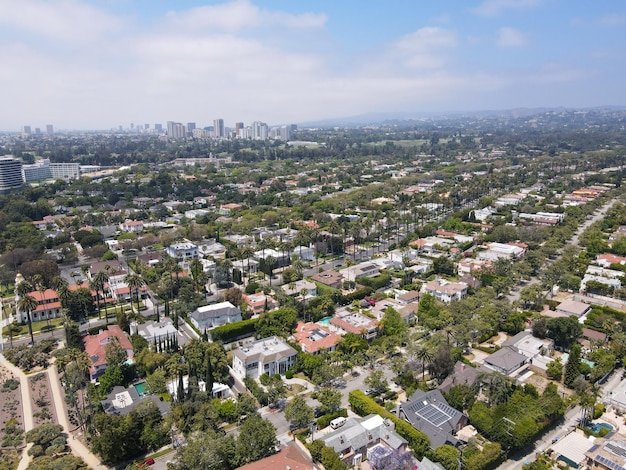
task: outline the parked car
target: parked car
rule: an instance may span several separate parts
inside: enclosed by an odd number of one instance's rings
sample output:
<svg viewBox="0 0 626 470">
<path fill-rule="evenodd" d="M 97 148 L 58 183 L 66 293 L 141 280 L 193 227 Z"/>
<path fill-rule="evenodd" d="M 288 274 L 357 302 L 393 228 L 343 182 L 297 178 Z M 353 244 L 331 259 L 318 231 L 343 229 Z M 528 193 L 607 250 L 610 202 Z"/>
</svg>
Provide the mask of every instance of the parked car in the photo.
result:
<svg viewBox="0 0 626 470">
<path fill-rule="evenodd" d="M 154 458 L 148 458 L 141 464 L 140 465 L 141 468 L 149 466 L 154 465 L 155 461 Z"/>
</svg>

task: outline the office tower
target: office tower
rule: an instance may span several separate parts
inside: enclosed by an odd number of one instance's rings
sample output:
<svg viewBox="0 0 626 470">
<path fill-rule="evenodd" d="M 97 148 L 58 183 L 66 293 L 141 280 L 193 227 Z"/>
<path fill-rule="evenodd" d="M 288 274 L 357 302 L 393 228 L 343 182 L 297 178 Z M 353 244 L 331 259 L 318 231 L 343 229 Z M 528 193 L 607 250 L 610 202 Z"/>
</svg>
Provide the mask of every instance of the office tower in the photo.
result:
<svg viewBox="0 0 626 470">
<path fill-rule="evenodd" d="M 148 130 L 149 128 L 149 124 L 147 123 L 145 124 L 144 125 L 144 130 Z"/>
<path fill-rule="evenodd" d="M 167 134 L 168 138 L 175 139 L 182 139 L 186 137 L 186 130 L 185 126 L 181 123 L 177 123 L 169 120 L 168 124 L 168 130 Z"/>
<path fill-rule="evenodd" d="M 14 158 L 9 155 L 8 156 L 0 157 L 0 192 L 6 192 L 12 189 L 20 187 L 23 183 L 22 165 L 21 161 Z"/>
<path fill-rule="evenodd" d="M 290 138 L 291 126 L 285 125 L 280 127 L 277 134 L 277 138 L 284 141 L 288 141 Z"/>
<path fill-rule="evenodd" d="M 298 127 L 297 124 L 292 124 L 290 125 L 291 129 L 291 132 L 293 132 L 297 131 Z"/>
<path fill-rule="evenodd" d="M 262 122 L 256 121 L 252 123 L 252 140 L 267 140 L 269 135 L 269 130 L 267 124 Z"/>
<path fill-rule="evenodd" d="M 218 138 L 224 137 L 226 136 L 225 131 L 224 124 L 224 120 L 222 119 L 215 119 L 214 122 L 214 136 Z"/>
<path fill-rule="evenodd" d="M 123 131 L 123 127 L 124 126 L 120 125 L 119 124 L 118 129 L 121 133 Z"/>
<path fill-rule="evenodd" d="M 157 122 L 154 126 L 155 130 L 160 133 L 163 129 L 162 124 L 158 123 Z"/>
<path fill-rule="evenodd" d="M 235 137 L 238 138 L 242 138 L 241 133 L 244 128 L 244 123 L 242 122 L 236 122 L 235 125 Z"/>
<path fill-rule="evenodd" d="M 167 124 L 167 136 L 171 138 L 172 137 L 173 137 L 174 130 L 174 126 L 175 122 L 173 121 L 168 121 Z"/>
<path fill-rule="evenodd" d="M 50 159 L 44 159 L 36 162 L 32 164 L 28 164 L 22 165 L 23 180 L 27 183 L 35 181 L 50 179 L 52 178 L 52 175 L 50 167 Z"/>
<path fill-rule="evenodd" d="M 50 136 L 54 134 L 54 132 L 53 125 L 49 124 L 47 125 L 46 126 L 46 134 Z"/>
<path fill-rule="evenodd" d="M 23 126 L 22 136 L 25 137 L 27 137 L 31 135 L 31 126 Z"/>
<path fill-rule="evenodd" d="M 196 127 L 196 123 L 194 122 L 188 122 L 186 126 L 186 136 L 188 137 L 192 137 L 193 135 L 193 131 Z"/>
</svg>

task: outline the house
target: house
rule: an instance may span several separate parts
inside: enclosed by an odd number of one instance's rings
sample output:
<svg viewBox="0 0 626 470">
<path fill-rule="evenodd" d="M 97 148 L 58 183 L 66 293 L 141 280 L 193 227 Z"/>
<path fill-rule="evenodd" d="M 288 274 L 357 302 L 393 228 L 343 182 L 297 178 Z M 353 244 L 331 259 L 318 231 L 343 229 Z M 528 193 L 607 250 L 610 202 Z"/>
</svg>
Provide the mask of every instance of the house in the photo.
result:
<svg viewBox="0 0 626 470">
<path fill-rule="evenodd" d="M 312 462 L 309 456 L 305 454 L 295 442 L 291 442 L 287 446 L 282 448 L 279 452 L 265 458 L 247 464 L 237 468 L 236 470 L 281 470 L 285 469 L 296 470 L 316 470 L 317 466 Z"/>
<path fill-rule="evenodd" d="M 223 325 L 229 323 L 237 322 L 242 320 L 241 310 L 228 301 L 200 307 L 199 307 L 190 314 L 189 313 L 189 318 L 192 324 L 200 331 Z"/>
<path fill-rule="evenodd" d="M 441 278 L 424 283 L 421 290 L 421 292 L 432 295 L 439 300 L 445 303 L 449 303 L 453 301 L 462 299 L 468 293 L 468 285 L 461 282 L 451 282 Z"/>
<path fill-rule="evenodd" d="M 167 247 L 166 252 L 167 255 L 175 259 L 179 263 L 184 263 L 194 259 L 198 259 L 198 247 L 194 244 L 190 242 L 179 243 L 173 244 Z"/>
<path fill-rule="evenodd" d="M 572 432 L 560 438 L 555 444 L 551 445 L 552 453 L 551 457 L 555 459 L 559 463 L 563 462 L 568 466 L 574 468 L 585 468 L 584 464 L 586 457 L 586 453 L 590 451 L 594 446 L 595 442 L 589 439 L 581 432 Z M 615 470 L 616 467 L 604 466 L 608 470 Z"/>
<path fill-rule="evenodd" d="M 396 294 L 395 299 L 402 305 L 407 305 L 411 303 L 418 302 L 421 295 L 419 291 L 412 290 L 410 291 L 406 291 L 402 293 Z"/>
<path fill-rule="evenodd" d="M 276 303 L 274 299 L 269 295 L 264 294 L 262 291 L 258 293 L 248 295 L 244 294 L 243 296 L 243 300 L 247 305 L 249 309 L 253 312 L 253 315 L 257 315 L 267 310 L 271 310 L 276 307 Z"/>
<path fill-rule="evenodd" d="M 509 347 L 521 354 L 532 360 L 540 356 L 549 356 L 554 347 L 554 341 L 548 338 L 542 339 L 534 337 L 531 331 L 523 331 L 505 341 L 502 345 L 504 347 Z"/>
<path fill-rule="evenodd" d="M 292 254 L 297 254 L 301 260 L 306 261 L 313 261 L 315 258 L 315 251 L 314 249 L 307 246 L 297 246 L 293 249 Z"/>
<path fill-rule="evenodd" d="M 580 464 L 586 463 L 586 468 L 593 470 L 620 470 L 626 468 L 626 436 L 612 431 L 603 438 L 597 438 L 592 442 L 588 440 L 584 443 L 581 441 L 578 449 L 583 450 L 585 459 Z M 578 459 L 574 459 L 575 464 Z"/>
<path fill-rule="evenodd" d="M 308 323 L 298 322 L 295 333 L 291 336 L 300 347 L 302 351 L 307 353 L 316 354 L 320 352 L 334 352 L 337 344 L 342 337 L 317 323 Z"/>
<path fill-rule="evenodd" d="M 37 300 L 37 306 L 31 313 L 31 318 L 32 322 L 61 317 L 61 303 L 56 291 L 51 289 L 47 289 L 43 292 L 36 290 L 27 294 Z M 16 313 L 16 317 L 19 322 L 24 323 L 28 322 L 28 312 L 17 309 Z M 19 273 L 15 280 L 22 276 Z"/>
<path fill-rule="evenodd" d="M 144 226 L 143 221 L 125 220 L 124 222 L 120 224 L 120 230 L 125 232 L 134 233 L 142 232 L 144 230 Z"/>
<path fill-rule="evenodd" d="M 165 317 L 158 322 L 152 320 L 148 320 L 143 323 L 131 323 L 130 328 L 131 333 L 137 334 L 145 339 L 149 345 L 170 339 L 177 338 L 178 334 L 178 330 L 175 328 L 171 318 Z"/>
<path fill-rule="evenodd" d="M 164 259 L 162 254 L 157 252 L 153 252 L 149 253 L 143 254 L 137 257 L 143 263 L 149 266 L 153 267 Z"/>
<path fill-rule="evenodd" d="M 368 340 L 375 338 L 378 333 L 378 322 L 360 313 L 344 311 L 343 313 L 337 313 L 334 317 L 330 319 L 329 324 L 333 330 L 342 335 L 349 333 L 359 335 Z"/>
<path fill-rule="evenodd" d="M 214 382 L 211 394 L 212 399 L 213 398 L 225 399 L 231 396 L 231 391 L 229 386 L 225 384 Z M 166 388 L 174 400 L 176 398 L 179 387 L 179 378 L 172 379 L 166 383 Z M 185 393 L 188 391 L 189 385 L 189 376 L 185 374 L 182 378 L 183 384 L 183 389 Z M 200 379 L 198 382 L 198 390 L 201 392 L 206 392 L 206 382 Z"/>
<path fill-rule="evenodd" d="M 337 272 L 332 270 L 328 270 L 323 272 L 312 275 L 311 278 L 314 282 L 318 282 L 327 286 L 332 287 L 336 289 L 342 289 L 343 285 L 344 278 L 343 274 Z"/>
<path fill-rule="evenodd" d="M 317 296 L 317 286 L 316 284 L 305 279 L 295 281 L 292 288 L 288 283 L 282 286 L 284 293 L 290 296 L 294 296 L 301 297 L 303 291 L 306 291 L 303 298 L 308 299 L 313 298 Z"/>
<path fill-rule="evenodd" d="M 510 259 L 519 259 L 525 254 L 528 247 L 522 243 L 501 243 L 494 242 L 487 244 L 488 250 L 477 252 L 477 259 L 486 260 L 494 262 L 501 258 Z"/>
<path fill-rule="evenodd" d="M 440 390 L 436 389 L 426 392 L 418 389 L 407 402 L 401 403 L 398 408 L 398 416 L 407 421 L 416 429 L 421 431 L 428 436 L 431 448 L 435 449 L 445 444 L 456 446 L 459 440 L 453 435 L 466 425 L 468 421 L 467 416 L 452 407 L 447 403 Z"/>
<path fill-rule="evenodd" d="M 586 316 L 591 310 L 591 306 L 582 302 L 572 300 L 568 300 L 561 303 L 556 307 L 556 311 L 561 314 L 567 316 L 575 316 L 579 318 Z"/>
<path fill-rule="evenodd" d="M 267 338 L 261 339 L 237 349 L 233 353 L 233 370 L 236 376 L 243 380 L 247 376 L 257 379 L 265 373 L 271 376 L 277 374 L 283 374 L 295 364 L 297 351 L 282 340 L 274 336 Z"/>
<path fill-rule="evenodd" d="M 510 375 L 528 364 L 530 360 L 528 357 L 516 351 L 510 347 L 505 347 L 489 355 L 484 361 L 484 366 L 490 369 L 501 373 L 505 375 Z"/>
<path fill-rule="evenodd" d="M 616 255 L 612 254 L 601 254 L 596 256 L 595 262 L 600 265 L 608 268 L 612 264 L 618 264 L 622 265 L 626 264 L 626 257 Z"/>
<path fill-rule="evenodd" d="M 102 330 L 96 335 L 89 335 L 83 336 L 82 340 L 84 345 L 85 351 L 90 360 L 89 374 L 92 381 L 97 380 L 105 371 L 108 366 L 106 359 L 106 345 L 112 341 L 118 341 L 119 344 L 126 352 L 128 360 L 132 362 L 133 356 L 133 347 L 126 335 L 120 327 L 116 325 L 109 325 L 108 329 Z"/>
<path fill-rule="evenodd" d="M 468 258 L 465 258 L 458 263 L 458 272 L 460 275 L 471 274 L 485 270 L 490 268 L 493 266 L 493 262 L 488 260 L 484 260 Z"/>
<path fill-rule="evenodd" d="M 460 361 L 457 361 L 451 374 L 439 385 L 438 389 L 445 393 L 448 393 L 452 387 L 459 385 L 473 386 L 477 379 L 480 372 L 478 368 L 471 367 Z"/>
<path fill-rule="evenodd" d="M 211 257 L 215 259 L 225 259 L 226 255 L 227 248 L 221 243 L 214 240 L 199 244 L 198 245 L 198 254 L 207 257 Z"/>
<path fill-rule="evenodd" d="M 409 452 L 408 443 L 405 439 L 395 432 L 395 426 L 390 420 L 386 420 L 378 415 L 371 414 L 363 418 L 349 418 L 343 426 L 319 438 L 328 447 L 332 448 L 348 466 L 358 466 L 366 456 L 377 469 L 384 466 L 385 459 L 394 451 L 404 453 Z"/>
<path fill-rule="evenodd" d="M 170 401 L 160 400 L 158 396 L 152 394 L 146 395 L 138 392 L 142 389 L 133 385 L 126 388 L 116 385 L 108 395 L 106 399 L 101 401 L 102 408 L 105 413 L 114 415 L 125 416 L 138 406 L 142 402 L 152 401 L 163 415 L 167 414 L 170 409 Z"/>
</svg>

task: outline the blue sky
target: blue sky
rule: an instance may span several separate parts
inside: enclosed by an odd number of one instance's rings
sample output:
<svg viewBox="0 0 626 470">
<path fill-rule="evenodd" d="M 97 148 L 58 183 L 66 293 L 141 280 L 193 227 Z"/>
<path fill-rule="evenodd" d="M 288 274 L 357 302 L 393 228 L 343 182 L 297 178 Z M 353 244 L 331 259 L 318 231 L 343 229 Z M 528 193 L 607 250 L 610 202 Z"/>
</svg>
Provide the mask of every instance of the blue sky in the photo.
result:
<svg viewBox="0 0 626 470">
<path fill-rule="evenodd" d="M 390 0 L 383 2 L 344 0 L 295 1 L 291 0 L 176 1 L 114 0 L 0 0 L 0 86 L 3 92 L 0 130 L 18 130 L 24 125 L 73 129 L 106 129 L 122 125 L 177 121 L 209 125 L 215 117 L 224 118 L 227 125 L 258 120 L 278 124 L 351 116 L 369 112 L 440 113 L 523 107 L 626 105 L 626 5 L 621 2 L 591 2 L 584 0 Z"/>
</svg>

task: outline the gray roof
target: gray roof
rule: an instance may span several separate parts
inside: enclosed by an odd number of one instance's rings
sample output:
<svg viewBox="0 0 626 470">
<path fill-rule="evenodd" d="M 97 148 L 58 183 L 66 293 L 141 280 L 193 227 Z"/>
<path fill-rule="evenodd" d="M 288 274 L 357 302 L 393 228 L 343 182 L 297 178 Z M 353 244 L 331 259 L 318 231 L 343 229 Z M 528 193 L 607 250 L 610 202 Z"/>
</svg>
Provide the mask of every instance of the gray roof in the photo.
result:
<svg viewBox="0 0 626 470">
<path fill-rule="evenodd" d="M 462 421 L 467 419 L 463 413 L 451 407 L 444 398 L 440 390 L 436 389 L 428 392 L 417 390 L 407 402 L 400 404 L 399 410 L 401 415 L 415 428 L 425 433 L 428 437 L 430 442 L 431 448 L 436 448 L 447 443 L 455 446 L 458 441 L 452 434 L 456 431 Z"/>
<path fill-rule="evenodd" d="M 141 398 L 133 385 L 127 388 L 120 386 L 115 386 L 105 400 L 101 401 L 102 406 L 105 413 L 125 416 L 135 409 L 140 402 L 153 401 L 163 416 L 170 411 L 170 402 L 161 401 L 159 397 L 155 395 L 146 395 Z M 117 395 L 123 392 L 128 392 L 132 401 L 132 403 L 122 408 L 117 408 L 112 404 Z"/>
<path fill-rule="evenodd" d="M 495 367 L 505 370 L 511 370 L 512 368 L 520 366 L 528 360 L 527 357 L 515 351 L 510 347 L 504 347 L 487 357 L 484 362 Z"/>
<path fill-rule="evenodd" d="M 472 386 L 475 382 L 479 373 L 479 369 L 473 367 L 459 361 L 455 364 L 453 373 L 448 376 L 439 386 L 438 389 L 446 393 L 453 387 L 459 385 L 465 385 Z"/>
<path fill-rule="evenodd" d="M 349 418 L 342 427 L 328 434 L 321 438 L 327 446 L 333 447 L 336 452 L 340 452 L 349 447 L 357 450 L 375 443 L 380 440 L 388 444 L 390 448 L 397 449 L 408 442 L 394 431 L 392 425 L 389 425 L 386 420 L 379 426 L 367 428 L 362 424 L 373 418 L 378 418 L 382 420 L 378 415 L 371 414 L 363 418 Z"/>
</svg>

